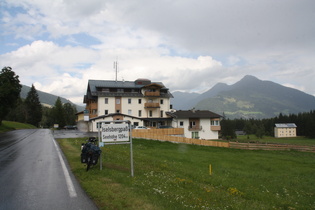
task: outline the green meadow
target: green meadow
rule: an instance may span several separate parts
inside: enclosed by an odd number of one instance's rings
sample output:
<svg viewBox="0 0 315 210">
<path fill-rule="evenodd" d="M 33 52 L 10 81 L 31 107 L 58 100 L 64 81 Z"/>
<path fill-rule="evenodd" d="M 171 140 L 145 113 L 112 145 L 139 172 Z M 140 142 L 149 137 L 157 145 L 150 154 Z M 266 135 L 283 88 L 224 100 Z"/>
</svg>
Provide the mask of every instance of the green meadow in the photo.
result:
<svg viewBox="0 0 315 210">
<path fill-rule="evenodd" d="M 36 129 L 36 127 L 32 125 L 23 123 L 16 122 L 10 121 L 2 121 L 2 125 L 0 125 L 0 133 L 3 132 L 5 132 L 18 129 Z"/>
<path fill-rule="evenodd" d="M 69 162 L 71 169 L 79 181 L 82 187 L 101 209 L 315 209 L 315 153 L 288 151 L 253 151 L 201 146 L 139 139 L 133 139 L 133 145 L 134 177 L 131 177 L 130 168 L 130 145 L 107 145 L 102 148 L 102 163 L 103 171 L 98 164 L 86 172 L 86 166 L 80 163 L 80 146 L 86 139 L 57 139 Z"/>
</svg>

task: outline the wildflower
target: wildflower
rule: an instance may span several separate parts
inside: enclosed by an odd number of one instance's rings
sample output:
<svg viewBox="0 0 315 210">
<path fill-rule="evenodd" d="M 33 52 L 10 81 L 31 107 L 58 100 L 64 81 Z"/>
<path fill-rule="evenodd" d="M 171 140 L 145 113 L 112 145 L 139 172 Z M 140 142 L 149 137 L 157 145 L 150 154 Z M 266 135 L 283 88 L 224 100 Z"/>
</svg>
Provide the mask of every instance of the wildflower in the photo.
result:
<svg viewBox="0 0 315 210">
<path fill-rule="evenodd" d="M 237 195 L 242 196 L 244 193 L 240 191 L 236 188 L 228 188 L 228 191 L 230 195 Z"/>
<path fill-rule="evenodd" d="M 211 190 L 205 187 L 204 190 L 209 193 L 210 191 L 211 193 Z"/>
</svg>

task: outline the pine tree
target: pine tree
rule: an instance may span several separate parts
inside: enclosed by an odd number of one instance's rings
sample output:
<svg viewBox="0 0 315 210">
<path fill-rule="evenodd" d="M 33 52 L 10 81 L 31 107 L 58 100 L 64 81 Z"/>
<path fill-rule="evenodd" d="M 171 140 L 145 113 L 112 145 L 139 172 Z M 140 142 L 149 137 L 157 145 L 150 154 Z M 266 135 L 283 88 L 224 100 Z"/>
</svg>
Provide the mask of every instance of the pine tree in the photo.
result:
<svg viewBox="0 0 315 210">
<path fill-rule="evenodd" d="M 233 125 L 233 122 L 232 121 L 228 119 L 223 119 L 225 120 L 222 120 L 220 124 L 221 124 L 221 131 L 222 137 L 228 139 L 228 140 L 231 139 L 235 139 L 236 137 L 235 129 Z"/>
<path fill-rule="evenodd" d="M 26 113 L 26 122 L 33 125 L 38 127 L 40 120 L 41 122 L 42 116 L 42 108 L 41 103 L 40 103 L 38 94 L 34 86 L 33 84 L 29 92 L 28 93 L 24 103 L 25 103 Z"/>
<path fill-rule="evenodd" d="M 61 101 L 60 97 L 58 97 L 52 110 L 52 115 L 54 124 L 58 124 L 59 126 L 59 128 L 61 128 L 65 126 L 65 119 L 63 106 Z"/>
<path fill-rule="evenodd" d="M 256 137 L 261 138 L 263 138 L 263 136 L 265 133 L 265 129 L 262 123 L 259 123 L 256 128 L 256 132 L 255 133 Z"/>
</svg>

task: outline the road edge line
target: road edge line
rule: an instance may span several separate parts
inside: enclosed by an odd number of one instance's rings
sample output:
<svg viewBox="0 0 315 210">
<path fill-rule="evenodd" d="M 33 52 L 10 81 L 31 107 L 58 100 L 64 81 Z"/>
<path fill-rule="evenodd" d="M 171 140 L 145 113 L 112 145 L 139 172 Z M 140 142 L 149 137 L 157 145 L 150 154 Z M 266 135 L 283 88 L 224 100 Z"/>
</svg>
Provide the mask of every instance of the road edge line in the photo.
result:
<svg viewBox="0 0 315 210">
<path fill-rule="evenodd" d="M 68 170 L 63 159 L 59 148 L 54 138 L 52 138 L 58 154 L 59 158 L 63 171 L 65 177 L 68 190 L 70 197 L 77 197 L 77 194 L 72 181 Z"/>
</svg>

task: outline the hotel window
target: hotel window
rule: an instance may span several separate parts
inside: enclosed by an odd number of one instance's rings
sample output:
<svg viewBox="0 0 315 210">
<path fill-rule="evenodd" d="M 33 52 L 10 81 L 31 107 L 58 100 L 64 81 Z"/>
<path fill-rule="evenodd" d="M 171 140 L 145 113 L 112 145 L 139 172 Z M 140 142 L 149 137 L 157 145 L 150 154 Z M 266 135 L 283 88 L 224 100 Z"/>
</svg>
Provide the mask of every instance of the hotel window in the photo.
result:
<svg viewBox="0 0 315 210">
<path fill-rule="evenodd" d="M 108 104 L 108 98 L 105 98 L 105 104 Z"/>
<path fill-rule="evenodd" d="M 140 99 L 138 99 L 138 103 L 141 104 L 142 102 L 142 100 Z"/>
<path fill-rule="evenodd" d="M 105 115 L 109 114 L 108 113 L 108 110 L 105 110 Z"/>
<path fill-rule="evenodd" d="M 163 111 L 160 111 L 160 114 L 162 118 L 163 116 Z"/>
<path fill-rule="evenodd" d="M 151 109 L 149 112 L 149 116 L 152 117 L 153 113 Z"/>
<path fill-rule="evenodd" d="M 184 122 L 183 121 L 179 121 L 181 122 L 179 123 L 181 127 L 184 126 Z"/>
<path fill-rule="evenodd" d="M 162 98 L 160 101 L 160 104 L 163 104 L 164 102 L 164 100 Z"/>
<path fill-rule="evenodd" d="M 120 104 L 120 99 L 116 99 L 116 104 Z"/>
<path fill-rule="evenodd" d="M 132 115 L 132 110 L 130 108 L 128 111 L 128 115 Z"/>
<path fill-rule="evenodd" d="M 131 100 L 132 102 L 131 98 L 128 98 L 128 104 L 131 104 Z"/>
<path fill-rule="evenodd" d="M 140 109 L 138 112 L 138 116 L 141 117 L 142 113 L 142 111 Z"/>
</svg>

